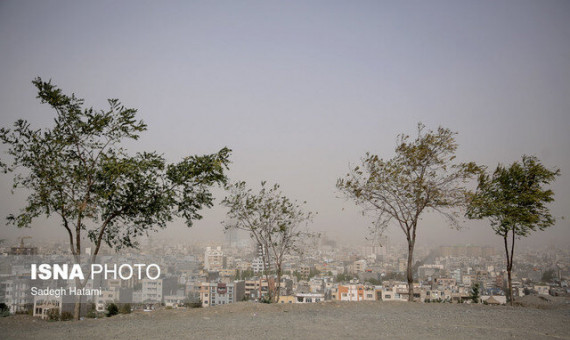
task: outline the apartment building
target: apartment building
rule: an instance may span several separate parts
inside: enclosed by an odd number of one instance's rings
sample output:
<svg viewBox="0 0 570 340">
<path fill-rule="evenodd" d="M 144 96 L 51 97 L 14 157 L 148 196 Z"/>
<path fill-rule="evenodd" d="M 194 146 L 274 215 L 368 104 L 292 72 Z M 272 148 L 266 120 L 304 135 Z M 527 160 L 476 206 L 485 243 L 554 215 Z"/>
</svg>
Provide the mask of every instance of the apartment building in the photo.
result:
<svg viewBox="0 0 570 340">
<path fill-rule="evenodd" d="M 340 301 L 364 301 L 364 285 L 360 284 L 351 284 L 347 285 L 338 285 L 338 292 L 337 296 Z"/>
<path fill-rule="evenodd" d="M 163 299 L 163 279 L 150 280 L 152 279 L 142 279 L 141 281 L 142 287 L 140 291 L 133 292 L 133 296 L 132 298 L 134 303 L 161 303 Z"/>
<path fill-rule="evenodd" d="M 200 298 L 203 307 L 228 304 L 237 302 L 242 300 L 245 293 L 245 281 L 234 281 L 233 283 L 211 282 L 202 282 L 200 290 Z"/>
<path fill-rule="evenodd" d="M 222 270 L 225 266 L 224 261 L 224 254 L 221 247 L 219 246 L 215 248 L 215 249 L 211 247 L 207 247 L 205 251 L 204 260 L 204 269 L 208 271 L 218 271 Z"/>
<path fill-rule="evenodd" d="M 33 296 L 29 293 L 32 286 L 32 280 L 28 279 L 20 278 L 16 278 L 8 280 L 4 281 L 5 295 L 5 303 L 10 309 L 10 313 L 25 312 L 32 308 L 34 301 Z"/>
</svg>

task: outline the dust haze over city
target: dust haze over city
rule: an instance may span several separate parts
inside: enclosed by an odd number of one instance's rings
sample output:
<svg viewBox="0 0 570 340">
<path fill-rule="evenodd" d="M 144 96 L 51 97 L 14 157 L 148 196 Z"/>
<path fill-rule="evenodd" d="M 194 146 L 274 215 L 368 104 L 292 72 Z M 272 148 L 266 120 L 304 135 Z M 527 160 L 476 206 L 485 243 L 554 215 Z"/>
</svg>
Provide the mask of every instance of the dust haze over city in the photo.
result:
<svg viewBox="0 0 570 340">
<path fill-rule="evenodd" d="M 380 2 L 308 1 L 269 2 L 259 1 L 175 2 L 109 1 L 87 2 L 67 1 L 1 1 L 0 6 L 0 126 L 9 128 L 16 119 L 27 119 L 34 128 L 48 127 L 55 113 L 37 99 L 31 80 L 39 76 L 86 100 L 86 105 L 105 109 L 107 98 L 118 98 L 125 106 L 138 109 L 137 117 L 149 126 L 139 140 L 125 144 L 130 152 L 157 151 L 173 163 L 188 155 L 213 153 L 226 146 L 233 150 L 228 175 L 231 181 L 243 180 L 258 189 L 261 180 L 279 184 L 287 197 L 307 202 L 307 209 L 318 213 L 309 228 L 341 243 L 364 244 L 373 218 L 361 215 L 361 209 L 335 189 L 336 182 L 369 151 L 385 159 L 393 157 L 398 133 L 414 135 L 418 121 L 435 130 L 440 125 L 457 132 L 458 162 L 474 161 L 493 170 L 499 162 L 509 166 L 524 154 L 537 156 L 547 168 L 561 168 L 561 174 L 551 187 L 556 192 L 551 214 L 558 219 L 554 226 L 524 239 L 518 245 L 567 247 L 570 236 L 568 209 L 570 202 L 570 133 L 570 4 L 565 1 L 434 1 Z M 460 244 L 501 245 L 501 238 L 495 235 L 486 221 L 466 221 L 460 231 L 449 228 L 439 216 L 426 214 L 418 228 L 418 245 Z M 226 193 L 217 188 L 214 208 L 202 211 L 204 218 L 188 229 L 181 220 L 151 236 L 186 243 L 222 240 L 226 209 L 218 204 Z M 37 218 L 30 229 L 18 230 L 12 226 L 1 227 L 0 238 L 15 241 L 18 236 L 31 235 L 35 239 L 63 240 L 64 232 L 58 221 Z M 0 176 L 0 217 L 16 212 L 24 206 L 25 192 L 11 193 L 12 177 Z M 391 241 L 404 243 L 404 236 L 395 225 L 386 232 Z"/>
</svg>

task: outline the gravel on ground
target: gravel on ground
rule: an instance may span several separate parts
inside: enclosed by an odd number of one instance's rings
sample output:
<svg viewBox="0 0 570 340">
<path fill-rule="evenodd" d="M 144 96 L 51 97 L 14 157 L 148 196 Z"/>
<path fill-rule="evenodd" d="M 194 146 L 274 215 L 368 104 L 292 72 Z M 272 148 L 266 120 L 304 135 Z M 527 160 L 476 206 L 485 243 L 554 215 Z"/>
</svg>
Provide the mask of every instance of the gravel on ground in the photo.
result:
<svg viewBox="0 0 570 340">
<path fill-rule="evenodd" d="M 543 308 L 437 303 L 379 302 L 330 302 L 315 304 L 286 304 L 272 305 L 247 302 L 207 308 L 160 310 L 150 312 L 138 311 L 109 318 L 89 319 L 78 321 L 50 322 L 22 315 L 0 318 L 0 338 L 5 339 L 211 339 L 425 339 L 503 339 L 508 338 L 531 339 L 570 339 L 570 304 L 562 303 L 553 308 Z"/>
</svg>

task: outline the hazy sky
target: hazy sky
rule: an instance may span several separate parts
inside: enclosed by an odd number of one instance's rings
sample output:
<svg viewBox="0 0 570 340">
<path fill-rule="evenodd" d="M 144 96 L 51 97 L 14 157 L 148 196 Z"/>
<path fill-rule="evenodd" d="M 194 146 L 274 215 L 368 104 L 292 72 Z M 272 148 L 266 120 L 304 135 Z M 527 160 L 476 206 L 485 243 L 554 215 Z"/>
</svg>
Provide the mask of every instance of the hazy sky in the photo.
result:
<svg viewBox="0 0 570 340">
<path fill-rule="evenodd" d="M 311 229 L 352 241 L 363 241 L 371 219 L 362 217 L 354 203 L 337 198 L 336 179 L 347 172 L 349 162 L 355 165 L 367 150 L 384 158 L 392 158 L 397 133 L 413 133 L 419 120 L 434 130 L 439 124 L 458 132 L 458 159 L 495 167 L 498 162 L 511 163 L 524 154 L 537 155 L 548 167 L 558 166 L 562 172 L 555 185 L 556 201 L 552 206 L 553 215 L 567 217 L 545 232 L 534 234 L 526 241 L 567 247 L 570 240 L 570 26 L 570 1 L 176 1 L 0 1 L 0 126 L 9 126 L 18 118 L 28 119 L 36 128 L 50 123 L 55 113 L 39 103 L 30 80 L 37 76 L 50 79 L 68 93 L 74 92 L 96 108 L 105 108 L 107 98 L 119 98 L 126 106 L 136 108 L 149 129 L 137 143 L 129 143 L 130 151 L 157 150 L 173 162 L 189 154 L 213 153 L 226 145 L 233 150 L 230 177 L 258 186 L 260 181 L 278 182 L 289 197 L 307 201 L 310 209 L 318 212 Z M 501 244 L 485 222 L 467 222 L 463 231 L 450 230 L 437 218 L 427 215 L 419 229 L 418 244 L 462 243 Z M 177 223 L 157 235 L 162 238 L 175 237 L 179 240 L 221 238 L 225 210 L 218 205 L 190 230 Z M 37 220 L 32 230 L 17 231 L 10 226 L 0 228 L 0 239 L 24 235 L 65 238 L 64 230 L 55 221 Z M 11 176 L 1 176 L 0 181 L 0 217 L 23 207 L 22 196 L 10 196 Z M 402 232 L 393 227 L 390 236 L 396 241 L 404 240 Z"/>
</svg>

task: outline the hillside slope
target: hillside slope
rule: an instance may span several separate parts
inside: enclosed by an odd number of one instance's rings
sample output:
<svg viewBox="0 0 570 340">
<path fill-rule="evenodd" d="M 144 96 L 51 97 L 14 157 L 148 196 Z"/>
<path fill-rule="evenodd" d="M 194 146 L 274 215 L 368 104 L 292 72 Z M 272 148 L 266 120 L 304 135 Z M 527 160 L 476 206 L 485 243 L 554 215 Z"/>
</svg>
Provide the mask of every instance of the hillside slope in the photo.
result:
<svg viewBox="0 0 570 340">
<path fill-rule="evenodd" d="M 570 339 L 570 305 L 554 309 L 456 304 L 391 303 L 385 302 L 340 303 L 336 302 L 306 305 L 270 305 L 245 302 L 226 306 L 196 309 L 162 310 L 151 312 L 140 312 L 101 319 L 90 319 L 77 322 L 48 322 L 25 316 L 17 316 L 0 319 L 0 331 L 3 339 L 48 339 L 67 338 L 98 339 L 102 338 L 121 339 L 268 339 L 379 339 L 384 338 L 423 339 L 502 339 L 514 337 L 524 339 L 559 338 Z"/>
</svg>

